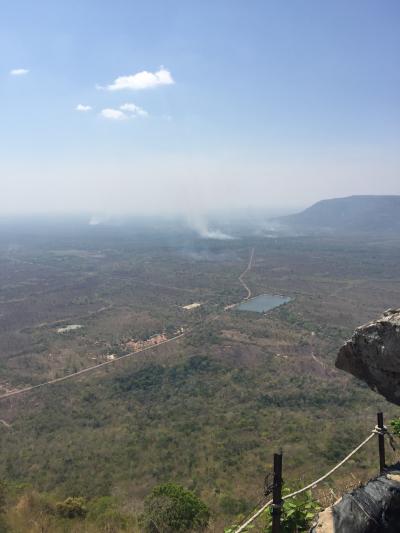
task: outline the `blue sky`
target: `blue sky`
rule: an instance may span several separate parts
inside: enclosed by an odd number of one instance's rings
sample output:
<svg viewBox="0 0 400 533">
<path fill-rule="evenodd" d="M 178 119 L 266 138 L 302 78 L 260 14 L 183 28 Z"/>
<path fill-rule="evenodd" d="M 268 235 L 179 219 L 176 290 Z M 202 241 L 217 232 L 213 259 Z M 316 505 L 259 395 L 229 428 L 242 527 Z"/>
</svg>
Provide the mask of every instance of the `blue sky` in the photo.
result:
<svg viewBox="0 0 400 533">
<path fill-rule="evenodd" d="M 0 176 L 1 184 L 0 209 L 4 212 L 141 212 L 255 206 L 302 206 L 322 198 L 352 194 L 400 194 L 400 64 L 400 4 L 396 1 L 303 1 L 233 0 L 127 1 L 2 1 L 0 23 Z M 86 110 L 76 110 L 78 105 L 91 107 Z"/>
</svg>

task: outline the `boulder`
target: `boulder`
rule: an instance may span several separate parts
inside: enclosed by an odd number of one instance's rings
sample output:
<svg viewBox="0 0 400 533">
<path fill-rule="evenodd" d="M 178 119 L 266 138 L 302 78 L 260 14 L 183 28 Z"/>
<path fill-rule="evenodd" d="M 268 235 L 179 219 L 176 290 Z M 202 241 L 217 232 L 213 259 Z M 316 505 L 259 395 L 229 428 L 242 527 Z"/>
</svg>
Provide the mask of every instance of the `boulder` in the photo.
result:
<svg viewBox="0 0 400 533">
<path fill-rule="evenodd" d="M 400 532 L 400 463 L 387 469 L 385 473 L 370 481 L 364 486 L 347 493 L 336 503 L 319 514 L 315 523 L 309 533 L 377 533 L 381 532 L 396 533 Z"/>
<path fill-rule="evenodd" d="M 365 382 L 374 390 L 381 394 L 389 401 L 400 406 L 400 309 L 390 309 L 377 319 L 356 329 L 351 339 L 339 351 L 336 362 L 336 367 L 346 371 Z"/>
</svg>

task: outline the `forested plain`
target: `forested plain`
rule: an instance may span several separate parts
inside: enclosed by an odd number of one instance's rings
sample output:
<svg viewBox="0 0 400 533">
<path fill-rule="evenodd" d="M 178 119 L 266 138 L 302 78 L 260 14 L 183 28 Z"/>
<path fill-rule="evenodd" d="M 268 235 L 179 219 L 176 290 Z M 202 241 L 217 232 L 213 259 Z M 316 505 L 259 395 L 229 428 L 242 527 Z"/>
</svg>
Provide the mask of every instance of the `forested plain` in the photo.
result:
<svg viewBox="0 0 400 533">
<path fill-rule="evenodd" d="M 356 327 L 400 302 L 400 240 L 347 237 L 281 237 L 248 232 L 226 240 L 203 239 L 183 226 L 158 222 L 110 227 L 86 227 L 79 221 L 54 223 L 50 232 L 39 225 L 3 226 L 0 243 L 0 395 L 67 375 L 111 359 L 113 363 L 74 378 L 0 400 L 1 475 L 5 524 L 13 531 L 142 531 L 141 518 L 146 497 L 159 483 L 176 483 L 198 495 L 210 510 L 208 531 L 218 531 L 238 521 L 262 499 L 265 475 L 271 471 L 272 453 L 284 449 L 284 478 L 287 486 L 297 487 L 329 469 L 368 434 L 375 424 L 376 411 L 381 408 L 390 419 L 397 411 L 368 388 L 334 367 L 335 353 Z M 373 443 L 314 494 L 325 505 L 331 494 L 362 481 L 378 471 L 376 447 Z M 246 296 L 237 277 L 246 269 L 251 249 L 255 249 L 254 264 L 245 277 L 253 295 L 268 293 L 292 297 L 291 302 L 264 314 L 224 309 Z M 119 357 L 131 353 L 128 342 L 148 339 L 161 331 L 169 338 L 183 330 L 184 337 L 119 361 Z M 63 514 L 67 499 L 74 498 L 86 511 Z M 62 334 L 57 331 L 71 324 L 83 327 Z M 182 309 L 195 301 L 202 305 L 194 310 Z"/>
</svg>

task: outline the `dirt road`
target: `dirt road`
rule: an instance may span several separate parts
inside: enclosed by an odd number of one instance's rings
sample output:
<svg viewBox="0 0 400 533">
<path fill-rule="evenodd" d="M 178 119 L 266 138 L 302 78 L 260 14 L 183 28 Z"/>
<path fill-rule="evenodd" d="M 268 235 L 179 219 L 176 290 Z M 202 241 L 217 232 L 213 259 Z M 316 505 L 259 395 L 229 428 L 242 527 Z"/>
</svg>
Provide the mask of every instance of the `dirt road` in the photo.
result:
<svg viewBox="0 0 400 533">
<path fill-rule="evenodd" d="M 184 336 L 188 332 L 185 332 L 166 340 L 154 345 L 148 346 L 142 349 L 102 363 L 85 368 L 77 372 L 68 375 L 35 385 L 31 386 L 21 389 L 10 392 L 0 396 L 0 400 L 25 393 L 45 386 L 50 385 L 71 379 L 83 374 L 91 372 L 96 370 L 107 365 L 115 364 L 122 360 L 133 356 L 141 353 L 148 350 L 155 349 L 159 346 L 167 343 L 175 341 Z"/>
<path fill-rule="evenodd" d="M 253 263 L 255 252 L 255 248 L 252 248 L 248 264 L 246 268 L 238 278 L 240 282 L 247 292 L 247 296 L 243 299 L 246 300 L 250 299 L 252 294 L 250 289 L 243 279 L 243 278 L 251 269 L 253 265 Z"/>
</svg>

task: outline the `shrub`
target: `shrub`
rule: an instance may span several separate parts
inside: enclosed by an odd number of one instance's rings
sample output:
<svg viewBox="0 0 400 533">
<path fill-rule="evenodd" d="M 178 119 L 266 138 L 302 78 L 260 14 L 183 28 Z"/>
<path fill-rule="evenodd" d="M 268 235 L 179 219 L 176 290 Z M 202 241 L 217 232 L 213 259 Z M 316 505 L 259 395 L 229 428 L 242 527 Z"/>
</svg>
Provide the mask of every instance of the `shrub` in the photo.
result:
<svg viewBox="0 0 400 533">
<path fill-rule="evenodd" d="M 316 514 L 321 508 L 317 501 L 313 497 L 311 491 L 308 491 L 297 496 L 284 501 L 281 519 L 281 533 L 300 533 L 309 531 L 310 524 Z M 270 533 L 272 530 L 272 518 L 271 511 L 269 508 L 265 514 L 266 524 L 265 533 Z M 287 488 L 283 490 L 283 494 L 289 494 L 291 490 Z"/>
<path fill-rule="evenodd" d="M 165 533 L 188 532 L 197 532 L 204 531 L 208 524 L 210 515 L 208 507 L 193 493 L 176 484 L 170 483 L 166 483 L 155 487 L 150 494 L 145 500 L 145 509 L 141 519 L 143 530 L 149 533 L 157 533 L 161 531 Z"/>
<path fill-rule="evenodd" d="M 106 496 L 98 498 L 90 502 L 87 517 L 87 519 L 95 523 L 99 531 L 104 531 L 108 533 L 118 532 L 127 528 L 127 518 L 118 510 L 116 501 L 111 497 Z"/>
<path fill-rule="evenodd" d="M 396 418 L 396 419 L 391 420 L 390 424 L 392 428 L 393 433 L 397 436 L 400 436 L 400 418 Z"/>
<path fill-rule="evenodd" d="M 85 518 L 87 511 L 84 499 L 79 497 L 70 497 L 65 500 L 56 504 L 56 514 L 64 518 Z"/>
</svg>

